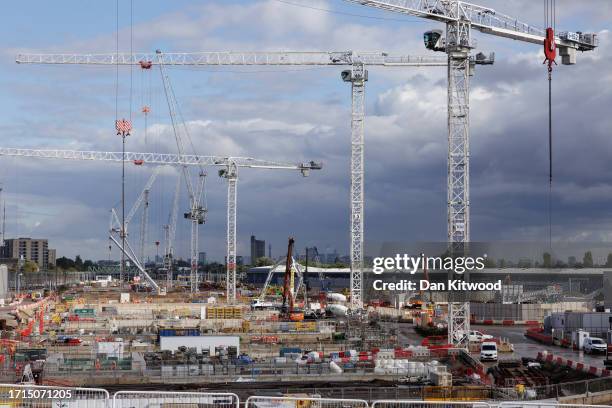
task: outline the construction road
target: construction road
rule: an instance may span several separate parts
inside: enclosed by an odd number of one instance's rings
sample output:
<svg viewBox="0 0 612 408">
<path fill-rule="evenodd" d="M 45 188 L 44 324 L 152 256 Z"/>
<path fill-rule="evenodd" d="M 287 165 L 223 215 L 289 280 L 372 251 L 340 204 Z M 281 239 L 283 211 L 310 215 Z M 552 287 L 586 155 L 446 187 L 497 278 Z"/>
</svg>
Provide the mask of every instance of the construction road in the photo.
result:
<svg viewBox="0 0 612 408">
<path fill-rule="evenodd" d="M 539 352 L 547 351 L 555 355 L 588 365 L 604 368 L 603 362 L 605 358 L 603 355 L 591 355 L 565 348 L 541 344 L 524 336 L 525 327 L 519 326 L 488 326 L 472 325 L 471 328 L 493 336 L 497 338 L 501 337 L 509 340 L 514 346 L 514 353 L 499 353 L 499 360 L 519 359 L 524 357 L 531 358 L 536 358 Z M 400 323 L 386 323 L 387 327 L 395 327 L 398 332 L 398 341 L 402 346 L 413 345 L 420 345 L 423 337 L 416 333 L 412 324 Z M 487 367 L 496 363 L 486 363 Z M 477 352 L 474 357 L 478 358 Z"/>
<path fill-rule="evenodd" d="M 525 327 L 517 326 L 482 326 L 472 325 L 472 329 L 498 337 L 507 338 L 514 346 L 514 353 L 510 354 L 500 354 L 500 358 L 515 358 L 528 357 L 535 358 L 539 352 L 547 351 L 555 355 L 591 366 L 595 366 L 599 368 L 604 368 L 603 362 L 605 358 L 603 355 L 590 355 L 580 351 L 576 351 L 563 347 L 545 345 L 525 337 L 524 335 Z"/>
</svg>

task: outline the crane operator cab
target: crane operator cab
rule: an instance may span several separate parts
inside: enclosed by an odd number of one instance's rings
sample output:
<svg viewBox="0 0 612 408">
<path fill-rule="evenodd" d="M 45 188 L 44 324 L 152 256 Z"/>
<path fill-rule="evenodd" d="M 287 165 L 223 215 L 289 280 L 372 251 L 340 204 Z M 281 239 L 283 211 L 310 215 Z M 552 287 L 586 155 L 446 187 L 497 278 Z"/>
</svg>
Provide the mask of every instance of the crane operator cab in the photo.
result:
<svg viewBox="0 0 612 408">
<path fill-rule="evenodd" d="M 445 51 L 445 38 L 441 35 L 443 34 L 442 30 L 436 30 L 431 30 L 424 33 L 424 43 L 426 48 L 435 51 Z"/>
</svg>

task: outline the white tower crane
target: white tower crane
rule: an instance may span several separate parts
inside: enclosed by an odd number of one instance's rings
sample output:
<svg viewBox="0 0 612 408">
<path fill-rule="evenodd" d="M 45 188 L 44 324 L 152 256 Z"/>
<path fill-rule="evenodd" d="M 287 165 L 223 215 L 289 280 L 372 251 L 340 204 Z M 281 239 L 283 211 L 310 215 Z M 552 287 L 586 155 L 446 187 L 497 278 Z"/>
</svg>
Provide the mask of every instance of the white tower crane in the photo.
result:
<svg viewBox="0 0 612 408">
<path fill-rule="evenodd" d="M 365 83 L 368 78 L 367 66 L 405 67 L 447 66 L 447 59 L 435 56 L 409 56 L 393 55 L 383 52 L 364 52 L 343 51 L 339 52 L 213 52 L 179 53 L 91 54 L 22 54 L 17 57 L 16 63 L 39 64 L 115 65 L 139 65 L 144 68 L 150 68 L 155 61 L 161 65 L 234 66 L 342 66 L 351 68 L 342 72 L 342 80 L 351 83 L 352 90 L 351 141 L 351 160 L 350 167 L 351 175 L 350 198 L 351 212 L 350 216 L 351 306 L 356 309 L 363 307 L 363 290 L 362 286 L 364 238 L 364 179 L 365 173 L 364 152 Z M 232 274 L 229 269 L 236 267 L 230 261 L 230 255 L 228 252 L 228 276 Z"/>
<path fill-rule="evenodd" d="M 204 224 L 206 220 L 207 209 L 202 200 L 205 190 L 205 181 L 206 173 L 201 165 L 200 167 L 198 182 L 195 188 L 192 182 L 192 178 L 190 170 L 188 166 L 182 164 L 181 169 L 189 197 L 190 208 L 188 212 L 184 214 L 184 218 L 191 220 L 190 259 L 190 283 L 191 293 L 197 292 L 199 287 L 198 270 L 198 253 L 199 225 Z M 182 157 L 185 153 L 184 138 L 191 142 L 191 138 L 186 124 L 182 118 L 177 100 L 169 77 L 165 69 L 160 53 L 158 53 L 158 61 L 171 121 L 179 156 Z"/>
<path fill-rule="evenodd" d="M 457 0 L 344 0 L 349 2 L 437 21 L 446 24 L 446 38 L 442 38 L 442 32 L 437 30 L 427 32 L 424 38 L 426 46 L 432 50 L 446 52 L 448 56 L 448 182 L 447 196 L 448 204 L 448 240 L 451 251 L 463 252 L 470 238 L 469 161 L 469 70 L 470 53 L 475 43 L 472 38 L 472 29 L 485 33 L 520 41 L 543 45 L 546 38 L 545 30 L 524 23 L 515 18 L 500 13 L 493 9 Z M 554 38 L 564 65 L 576 64 L 576 51 L 592 51 L 598 46 L 596 34 L 565 32 Z M 469 330 L 469 302 L 449 302 L 449 343 L 467 348 L 467 334 Z"/>
<path fill-rule="evenodd" d="M 132 161 L 141 164 L 182 166 L 208 166 L 221 167 L 219 175 L 228 180 L 227 220 L 228 220 L 227 241 L 228 266 L 231 254 L 235 262 L 236 248 L 237 177 L 237 168 L 292 170 L 298 171 L 305 177 L 309 175 L 310 170 L 322 170 L 322 164 L 312 161 L 305 163 L 287 163 L 240 157 L 203 156 L 152 153 L 116 152 L 27 149 L 0 147 L 0 156 L 12 156 L 93 161 L 122 162 L 123 158 L 127 161 Z M 236 298 L 236 285 L 235 264 L 227 276 L 227 302 L 234 302 Z M 128 243 L 125 249 L 125 253 L 146 278 L 150 280 Z M 175 192 L 173 210 L 173 218 L 170 225 L 171 246 L 176 226 L 176 209 L 178 205 L 178 192 L 179 186 Z M 122 227 L 115 228 L 113 222 L 120 224 L 113 209 L 114 219 L 111 215 L 111 232 L 116 228 L 119 232 Z M 119 242 L 111 235 L 111 240 L 117 244 Z"/>
</svg>

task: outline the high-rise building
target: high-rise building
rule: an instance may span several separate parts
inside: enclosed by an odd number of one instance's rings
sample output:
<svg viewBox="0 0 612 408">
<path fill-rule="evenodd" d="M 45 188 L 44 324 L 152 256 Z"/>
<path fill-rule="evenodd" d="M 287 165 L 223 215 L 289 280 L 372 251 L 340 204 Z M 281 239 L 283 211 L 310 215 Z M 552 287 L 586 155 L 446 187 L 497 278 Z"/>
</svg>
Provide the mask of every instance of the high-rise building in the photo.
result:
<svg viewBox="0 0 612 408">
<path fill-rule="evenodd" d="M 250 246 L 251 264 L 255 264 L 259 258 L 265 257 L 265 240 L 257 240 L 253 234 L 250 239 Z"/>
<path fill-rule="evenodd" d="M 207 263 L 207 256 L 206 252 L 199 252 L 198 257 L 198 264 L 201 265 L 206 265 Z"/>
<path fill-rule="evenodd" d="M 0 248 L 1 258 L 21 259 L 34 262 L 42 269 L 47 269 L 51 265 L 55 265 L 56 259 L 56 253 L 54 249 L 48 249 L 48 239 L 17 238 L 15 239 L 5 239 L 5 244 Z"/>
<path fill-rule="evenodd" d="M 56 250 L 54 249 L 49 249 L 48 247 L 48 262 L 47 266 L 49 267 L 57 265 L 56 264 Z"/>
</svg>

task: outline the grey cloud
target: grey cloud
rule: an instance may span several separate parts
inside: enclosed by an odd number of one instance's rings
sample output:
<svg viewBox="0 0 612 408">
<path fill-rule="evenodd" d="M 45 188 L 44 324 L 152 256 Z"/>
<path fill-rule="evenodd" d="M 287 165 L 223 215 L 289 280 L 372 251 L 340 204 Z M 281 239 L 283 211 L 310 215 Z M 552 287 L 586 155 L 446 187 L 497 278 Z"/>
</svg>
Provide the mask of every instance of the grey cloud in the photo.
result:
<svg viewBox="0 0 612 408">
<path fill-rule="evenodd" d="M 252 233 L 271 241 L 277 256 L 289 235 L 295 235 L 300 248 L 306 245 L 331 245 L 344 254 L 348 249 L 350 88 L 338 80 L 339 70 L 271 70 L 267 73 L 255 74 L 170 70 L 199 154 L 236 154 L 287 161 L 322 160 L 326 168 L 306 179 L 284 172 L 243 170 L 239 183 L 239 254 L 247 255 L 247 237 Z M 484 49 L 498 51 L 498 60 L 493 67 L 480 67 L 472 81 L 472 210 L 474 239 L 542 239 L 546 232 L 546 74 L 537 56 L 538 48 L 478 35 Z M 444 241 L 446 228 L 446 83 L 444 70 L 373 70 L 368 85 L 368 117 L 366 123 L 366 239 L 370 242 L 398 239 Z M 296 9 L 268 0 L 239 8 L 215 2 L 148 21 L 148 31 L 137 29 L 137 46 L 148 50 L 162 38 L 177 49 L 362 49 L 424 54 L 420 38 L 425 25 L 387 25 L 384 21 L 350 20 L 310 11 L 295 21 Z M 559 239 L 610 239 L 607 204 L 610 196 L 610 119 L 607 111 L 612 102 L 609 70 L 611 55 L 609 41 L 605 35 L 596 59 L 582 54 L 576 67 L 559 67 L 555 72 L 555 236 Z M 15 120 L 0 121 L 6 143 L 118 151 L 119 141 L 113 132 L 114 107 L 112 70 L 79 68 L 17 67 L 8 62 L 1 69 L 17 79 L 8 86 L 9 98 L 22 109 Z M 64 254 L 72 256 L 79 252 L 89 257 L 106 258 L 108 209 L 118 202 L 119 166 L 113 165 L 1 159 L 10 174 L 20 173 L 19 186 L 5 180 L 6 188 L 23 209 L 41 205 L 62 215 L 52 226 L 45 220 L 35 233 L 48 234 Z M 202 229 L 200 246 L 216 259 L 223 260 L 225 225 L 225 184 L 211 168 L 208 193 L 209 221 Z M 162 100 L 158 102 L 148 143 L 142 139 L 141 118 L 127 149 L 175 151 Z M 167 218 L 175 177 L 167 173 L 154 193 L 164 197 L 151 211 L 152 238 Z M 524 2 L 488 2 L 504 12 L 532 16 L 536 24 L 542 13 L 525 7 Z M 112 37 L 103 34 L 97 38 L 64 46 L 74 50 L 113 49 Z M 129 203 L 147 179 L 148 170 L 128 166 Z M 180 255 L 187 256 L 187 226 L 182 221 L 179 232 Z M 24 213 L 14 220 L 24 232 L 38 218 Z M 253 18 L 265 13 L 267 25 Z M 323 7 L 335 7 L 332 2 L 322 2 Z"/>
</svg>

